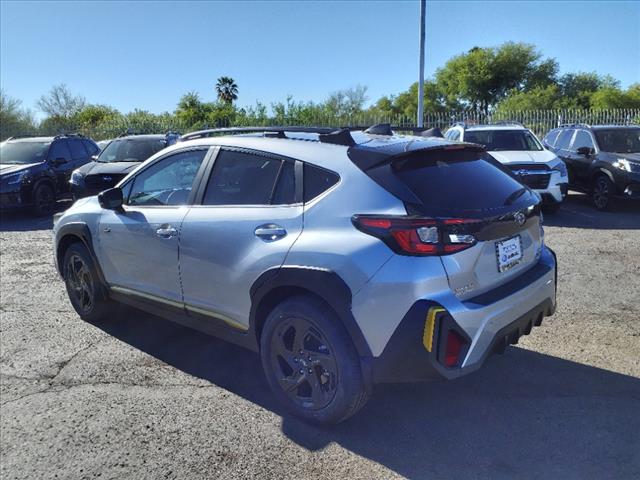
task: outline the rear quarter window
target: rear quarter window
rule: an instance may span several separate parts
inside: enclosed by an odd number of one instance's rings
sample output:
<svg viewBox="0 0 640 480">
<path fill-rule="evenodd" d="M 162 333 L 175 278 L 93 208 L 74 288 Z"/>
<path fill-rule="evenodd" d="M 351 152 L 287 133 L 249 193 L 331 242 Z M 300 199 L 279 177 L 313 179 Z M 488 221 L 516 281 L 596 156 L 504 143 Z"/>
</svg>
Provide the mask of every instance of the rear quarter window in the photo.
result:
<svg viewBox="0 0 640 480">
<path fill-rule="evenodd" d="M 303 196 L 305 203 L 315 198 L 339 182 L 339 176 L 334 172 L 307 164 L 304 164 L 304 192 Z"/>
</svg>

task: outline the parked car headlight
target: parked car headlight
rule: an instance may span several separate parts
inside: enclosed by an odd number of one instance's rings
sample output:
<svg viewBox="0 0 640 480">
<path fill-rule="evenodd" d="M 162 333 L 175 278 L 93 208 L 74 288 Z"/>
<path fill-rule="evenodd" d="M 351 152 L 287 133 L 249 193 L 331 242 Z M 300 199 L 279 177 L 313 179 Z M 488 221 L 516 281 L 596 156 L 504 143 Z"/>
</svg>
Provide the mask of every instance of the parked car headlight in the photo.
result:
<svg viewBox="0 0 640 480">
<path fill-rule="evenodd" d="M 2 183 L 4 183 L 7 185 L 15 185 L 21 183 L 25 176 L 27 172 L 26 171 L 22 171 L 17 173 L 6 175 L 2 177 Z"/>
<path fill-rule="evenodd" d="M 640 163 L 635 162 L 622 158 L 618 158 L 613 164 L 613 166 L 622 170 L 632 173 L 640 173 Z"/>
<path fill-rule="evenodd" d="M 84 176 L 78 171 L 73 171 L 71 177 L 70 182 L 71 184 L 81 186 L 84 181 Z"/>
<path fill-rule="evenodd" d="M 557 163 L 552 166 L 552 170 L 555 171 L 559 172 L 563 177 L 568 175 L 567 170 L 567 168 L 565 164 L 562 160 L 558 159 L 557 158 Z"/>
</svg>

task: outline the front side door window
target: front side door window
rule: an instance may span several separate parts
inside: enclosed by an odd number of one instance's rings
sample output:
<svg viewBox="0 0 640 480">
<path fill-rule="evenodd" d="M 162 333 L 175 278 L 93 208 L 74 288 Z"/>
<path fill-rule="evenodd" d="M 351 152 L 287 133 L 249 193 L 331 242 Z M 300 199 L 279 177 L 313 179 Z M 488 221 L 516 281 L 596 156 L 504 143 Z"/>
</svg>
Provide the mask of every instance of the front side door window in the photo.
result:
<svg viewBox="0 0 640 480">
<path fill-rule="evenodd" d="M 173 206 L 186 204 L 192 191 L 194 180 L 205 156 L 207 150 L 191 150 L 175 154 L 156 163 L 138 174 L 133 181 L 128 197 L 127 204 L 131 206 Z"/>
</svg>

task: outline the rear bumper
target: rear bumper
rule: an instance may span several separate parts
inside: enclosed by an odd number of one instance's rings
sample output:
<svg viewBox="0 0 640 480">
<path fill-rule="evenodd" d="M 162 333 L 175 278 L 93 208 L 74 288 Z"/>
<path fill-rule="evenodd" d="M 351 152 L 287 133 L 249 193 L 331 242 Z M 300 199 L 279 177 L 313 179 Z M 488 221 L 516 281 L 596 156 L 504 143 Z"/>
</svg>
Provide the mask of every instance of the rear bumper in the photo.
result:
<svg viewBox="0 0 640 480">
<path fill-rule="evenodd" d="M 502 351 L 509 344 L 517 343 L 519 337 L 530 333 L 533 327 L 540 325 L 544 317 L 552 315 L 555 311 L 557 278 L 555 254 L 546 247 L 538 263 L 529 270 L 507 284 L 467 301 L 460 301 L 453 294 L 419 300 L 413 304 L 396 329 L 381 355 L 372 359 L 373 378 L 375 382 L 401 382 L 426 380 L 441 377 L 451 379 L 459 377 L 477 370 L 491 354 Z M 457 367 L 448 368 L 444 364 L 443 359 L 446 337 L 452 329 L 467 341 Z M 435 307 L 439 312 L 433 321 L 432 332 L 429 332 L 429 311 Z"/>
</svg>

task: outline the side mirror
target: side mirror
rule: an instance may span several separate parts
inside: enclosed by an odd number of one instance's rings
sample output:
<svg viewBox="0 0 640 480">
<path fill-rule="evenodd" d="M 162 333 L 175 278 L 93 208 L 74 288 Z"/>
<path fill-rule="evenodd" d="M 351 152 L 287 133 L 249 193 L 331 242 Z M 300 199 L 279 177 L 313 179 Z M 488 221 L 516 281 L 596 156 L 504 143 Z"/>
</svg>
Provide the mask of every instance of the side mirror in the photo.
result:
<svg viewBox="0 0 640 480">
<path fill-rule="evenodd" d="M 96 154 L 94 155 L 92 155 L 91 158 L 92 161 L 97 161 L 98 157 L 98 155 Z"/>
<path fill-rule="evenodd" d="M 112 210 L 118 210 L 122 208 L 123 202 L 123 195 L 122 191 L 119 187 L 115 187 L 101 192 L 98 196 L 98 200 L 102 208 Z"/>
<path fill-rule="evenodd" d="M 584 146 L 585 147 L 579 147 L 576 152 L 580 155 L 587 156 L 589 156 L 593 154 L 594 153 L 594 149 L 593 148 Z"/>
<path fill-rule="evenodd" d="M 53 160 L 52 161 L 53 166 L 59 166 L 68 162 L 68 160 L 62 157 L 60 157 Z"/>
</svg>

